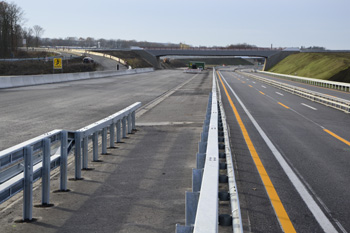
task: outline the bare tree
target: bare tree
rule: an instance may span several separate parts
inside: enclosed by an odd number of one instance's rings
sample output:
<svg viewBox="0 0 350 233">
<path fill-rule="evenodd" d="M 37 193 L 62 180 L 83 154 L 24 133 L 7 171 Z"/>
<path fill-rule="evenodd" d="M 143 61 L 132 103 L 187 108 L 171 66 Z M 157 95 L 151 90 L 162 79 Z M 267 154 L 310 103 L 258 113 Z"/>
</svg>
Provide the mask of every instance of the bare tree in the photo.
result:
<svg viewBox="0 0 350 233">
<path fill-rule="evenodd" d="M 33 25 L 33 29 L 35 34 L 35 46 L 38 47 L 39 47 L 39 42 L 40 38 L 43 34 L 45 30 L 40 26 L 39 25 L 35 25 L 34 27 Z"/>
<path fill-rule="evenodd" d="M 34 37 L 33 35 L 34 33 L 32 28 L 23 28 L 22 31 L 22 35 L 23 39 L 27 40 L 26 41 L 26 45 L 29 47 L 34 46 Z"/>
<path fill-rule="evenodd" d="M 18 44 L 21 38 L 21 28 L 20 24 L 23 18 L 23 12 L 20 7 L 19 7 L 13 3 L 8 3 L 5 1 L 0 1 L 0 56 L 4 57 L 9 56 L 17 50 Z"/>
</svg>

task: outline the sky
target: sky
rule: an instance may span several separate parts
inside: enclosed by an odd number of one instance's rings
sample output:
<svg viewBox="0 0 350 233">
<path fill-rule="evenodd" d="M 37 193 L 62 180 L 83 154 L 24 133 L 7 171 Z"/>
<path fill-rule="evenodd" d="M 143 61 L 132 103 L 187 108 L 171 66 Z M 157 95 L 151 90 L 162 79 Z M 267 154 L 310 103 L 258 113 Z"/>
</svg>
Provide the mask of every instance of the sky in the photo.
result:
<svg viewBox="0 0 350 233">
<path fill-rule="evenodd" d="M 43 37 L 52 38 L 81 37 L 92 37 L 96 39 L 120 39 L 168 43 L 185 43 L 194 46 L 226 46 L 231 44 L 246 43 L 262 47 L 281 47 L 320 46 L 330 49 L 350 49 L 350 0 L 344 0 L 211 0 L 122 0 L 100 0 L 96 1 L 88 0 L 4 0 L 14 3 L 24 11 L 25 27 L 41 26 L 45 30 Z"/>
</svg>

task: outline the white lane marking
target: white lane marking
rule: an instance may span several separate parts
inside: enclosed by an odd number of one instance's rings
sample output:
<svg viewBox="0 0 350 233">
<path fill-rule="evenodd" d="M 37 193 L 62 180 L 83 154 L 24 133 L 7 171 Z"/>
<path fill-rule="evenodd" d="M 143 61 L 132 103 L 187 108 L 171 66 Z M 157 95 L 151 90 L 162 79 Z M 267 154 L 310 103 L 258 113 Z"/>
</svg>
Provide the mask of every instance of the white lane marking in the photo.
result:
<svg viewBox="0 0 350 233">
<path fill-rule="evenodd" d="M 275 93 L 279 95 L 281 96 L 284 96 L 282 93 L 278 92 Z"/>
<path fill-rule="evenodd" d="M 264 88 L 266 88 L 266 86 L 261 86 Z"/>
<path fill-rule="evenodd" d="M 255 84 L 257 83 L 253 81 L 254 85 Z"/>
<path fill-rule="evenodd" d="M 316 108 L 315 108 L 304 103 L 302 103 L 300 104 L 311 109 L 316 110 L 318 109 Z"/>
<path fill-rule="evenodd" d="M 333 233 L 338 231 L 334 227 L 331 222 L 324 213 L 310 194 L 305 186 L 298 177 L 293 170 L 280 153 L 253 117 L 240 99 L 227 82 L 221 73 L 221 76 L 226 84 L 229 88 L 255 127 L 268 146 L 275 157 L 297 191 L 307 206 L 314 216 L 316 220 L 322 228 L 326 233 Z"/>
</svg>

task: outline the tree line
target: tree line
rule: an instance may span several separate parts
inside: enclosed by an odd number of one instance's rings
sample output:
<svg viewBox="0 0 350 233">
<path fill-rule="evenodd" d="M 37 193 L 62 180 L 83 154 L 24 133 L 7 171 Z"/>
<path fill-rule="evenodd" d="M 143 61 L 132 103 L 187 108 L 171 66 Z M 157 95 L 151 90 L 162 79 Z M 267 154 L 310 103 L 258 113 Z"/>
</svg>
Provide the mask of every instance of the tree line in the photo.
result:
<svg viewBox="0 0 350 233">
<path fill-rule="evenodd" d="M 14 57 L 19 47 L 24 46 L 38 46 L 40 42 L 40 37 L 43 33 L 44 29 L 38 25 L 36 25 L 32 28 L 27 28 L 23 27 L 23 18 L 24 12 L 20 7 L 13 3 L 9 3 L 5 1 L 0 1 L 0 57 Z"/>
</svg>

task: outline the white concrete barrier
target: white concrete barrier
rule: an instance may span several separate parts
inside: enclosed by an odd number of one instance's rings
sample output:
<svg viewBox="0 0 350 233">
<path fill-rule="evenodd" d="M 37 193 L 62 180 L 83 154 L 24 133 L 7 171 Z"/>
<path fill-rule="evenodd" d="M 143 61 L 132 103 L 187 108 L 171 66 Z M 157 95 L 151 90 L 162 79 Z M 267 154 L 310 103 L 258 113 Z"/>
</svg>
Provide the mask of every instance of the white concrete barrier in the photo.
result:
<svg viewBox="0 0 350 233">
<path fill-rule="evenodd" d="M 102 78 L 117 76 L 142 73 L 151 72 L 155 70 L 152 68 L 142 68 L 138 69 L 134 69 L 121 71 L 102 71 L 94 72 L 72 73 L 53 74 L 39 75 L 34 75 L 12 76 L 0 76 L 0 89 L 27 86 L 46 84 L 65 82 L 89 79 Z"/>
</svg>

